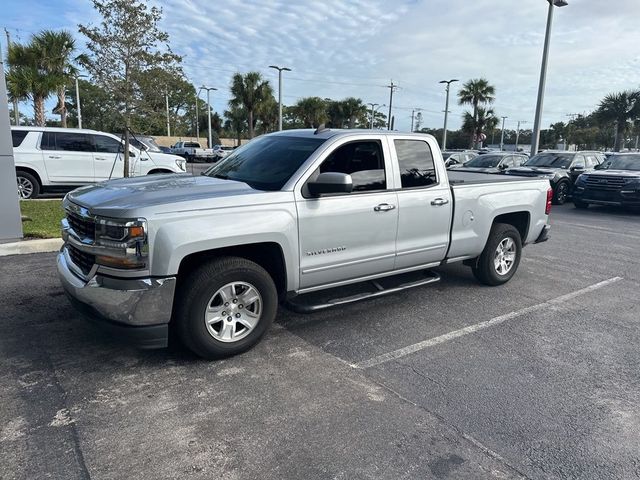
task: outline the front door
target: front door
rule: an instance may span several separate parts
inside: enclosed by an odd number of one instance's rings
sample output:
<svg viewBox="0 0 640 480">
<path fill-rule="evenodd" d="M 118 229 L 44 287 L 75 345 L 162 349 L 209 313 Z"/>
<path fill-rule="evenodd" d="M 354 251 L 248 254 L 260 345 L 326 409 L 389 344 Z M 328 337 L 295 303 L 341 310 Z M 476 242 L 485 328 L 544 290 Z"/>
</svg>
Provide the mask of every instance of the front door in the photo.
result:
<svg viewBox="0 0 640 480">
<path fill-rule="evenodd" d="M 120 140 L 104 135 L 94 135 L 93 139 L 95 143 L 96 151 L 94 155 L 95 175 L 95 182 L 107 180 L 113 178 L 120 178 L 124 176 L 123 146 Z"/>
<path fill-rule="evenodd" d="M 444 258 L 448 247 L 452 208 L 452 195 L 448 184 L 440 178 L 447 173 L 442 170 L 438 172 L 433 161 L 432 148 L 427 141 L 420 139 L 409 138 L 392 140 L 393 151 L 397 159 L 401 188 L 397 191 L 399 213 L 395 268 L 400 269 L 441 262 Z"/>
<path fill-rule="evenodd" d="M 344 142 L 327 154 L 321 165 L 309 178 L 315 178 L 319 173 L 330 172 L 348 173 L 352 176 L 354 188 L 352 193 L 311 198 L 305 186 L 297 196 L 297 203 L 300 246 L 300 289 L 344 281 L 393 270 L 398 213 L 396 193 L 389 189 L 391 173 L 387 149 L 380 139 Z"/>
</svg>

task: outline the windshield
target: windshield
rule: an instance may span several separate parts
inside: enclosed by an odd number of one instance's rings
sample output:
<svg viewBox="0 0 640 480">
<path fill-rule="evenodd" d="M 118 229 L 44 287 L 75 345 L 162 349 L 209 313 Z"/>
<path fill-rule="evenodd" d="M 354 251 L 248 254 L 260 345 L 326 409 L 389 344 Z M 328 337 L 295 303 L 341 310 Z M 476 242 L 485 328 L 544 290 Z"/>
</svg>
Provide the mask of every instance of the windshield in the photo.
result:
<svg viewBox="0 0 640 480">
<path fill-rule="evenodd" d="M 465 167 L 476 168 L 490 168 L 498 166 L 501 160 L 506 157 L 499 155 L 490 155 L 486 154 L 476 157 L 469 161 L 464 164 Z"/>
<path fill-rule="evenodd" d="M 549 152 L 538 154 L 530 158 L 524 165 L 529 166 L 550 167 L 568 169 L 571 163 L 574 155 L 569 153 L 556 153 Z"/>
<path fill-rule="evenodd" d="M 149 151 L 157 152 L 161 152 L 160 146 L 158 145 L 153 137 L 139 137 L 140 142 L 147 146 Z"/>
<path fill-rule="evenodd" d="M 206 172 L 208 176 L 239 181 L 243 182 L 258 190 L 279 190 L 311 155 L 325 140 L 323 139 L 280 136 L 265 136 L 257 138 L 235 150 L 221 161 Z"/>
<path fill-rule="evenodd" d="M 610 163 L 607 168 L 613 170 L 627 170 L 640 171 L 640 154 L 636 155 L 629 155 L 611 156 L 607 163 L 611 162 Z"/>
</svg>

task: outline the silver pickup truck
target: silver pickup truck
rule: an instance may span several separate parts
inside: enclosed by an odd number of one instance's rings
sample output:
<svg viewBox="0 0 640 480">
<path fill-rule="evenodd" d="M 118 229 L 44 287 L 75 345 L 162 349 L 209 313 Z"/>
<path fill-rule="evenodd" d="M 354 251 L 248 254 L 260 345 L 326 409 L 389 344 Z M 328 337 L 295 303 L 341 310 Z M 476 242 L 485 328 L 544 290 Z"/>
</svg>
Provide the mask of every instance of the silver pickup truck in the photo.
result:
<svg viewBox="0 0 640 480">
<path fill-rule="evenodd" d="M 61 282 L 71 301 L 98 322 L 140 346 L 150 348 L 167 346 L 170 331 L 175 332 L 188 348 L 204 358 L 218 358 L 242 352 L 257 343 L 274 320 L 280 303 L 304 313 L 438 281 L 438 274 L 430 269 L 453 262 L 465 262 L 482 284 L 501 285 L 516 273 L 524 245 L 547 240 L 552 193 L 548 180 L 463 172 L 447 172 L 436 140 L 430 135 L 364 130 L 314 130 L 284 131 L 256 138 L 198 177 L 179 174 L 115 180 L 77 189 L 63 199 L 67 216 L 62 222 L 64 245 L 56 260 Z"/>
</svg>

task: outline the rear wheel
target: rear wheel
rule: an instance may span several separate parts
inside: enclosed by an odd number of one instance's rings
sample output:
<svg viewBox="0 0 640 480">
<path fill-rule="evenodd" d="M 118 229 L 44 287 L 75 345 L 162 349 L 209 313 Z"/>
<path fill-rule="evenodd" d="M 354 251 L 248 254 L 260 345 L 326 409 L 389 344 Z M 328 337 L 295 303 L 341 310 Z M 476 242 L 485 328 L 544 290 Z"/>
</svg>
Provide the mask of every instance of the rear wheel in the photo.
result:
<svg viewBox="0 0 640 480">
<path fill-rule="evenodd" d="M 569 194 L 569 183 L 565 181 L 560 181 L 554 190 L 553 203 L 557 205 L 563 205 L 566 201 Z"/>
<path fill-rule="evenodd" d="M 32 199 L 37 198 L 40 192 L 40 185 L 38 181 L 34 176 L 29 173 L 22 171 L 17 171 L 16 174 L 17 180 L 18 194 L 20 199 Z"/>
<path fill-rule="evenodd" d="M 221 358 L 237 354 L 248 350 L 260 340 L 274 320 L 277 311 L 278 299 L 276 287 L 270 275 L 260 266 L 244 258 L 232 257 L 224 257 L 212 261 L 191 272 L 184 280 L 177 294 L 178 302 L 175 321 L 180 338 L 188 348 L 201 357 L 209 359 Z"/>
<path fill-rule="evenodd" d="M 520 262 L 522 247 L 522 243 L 519 231 L 511 225 L 495 223 L 492 228 L 488 240 L 482 253 L 478 258 L 472 269 L 474 275 L 481 283 L 492 286 L 495 286 L 503 284 L 510 280 L 516 272 Z"/>
</svg>

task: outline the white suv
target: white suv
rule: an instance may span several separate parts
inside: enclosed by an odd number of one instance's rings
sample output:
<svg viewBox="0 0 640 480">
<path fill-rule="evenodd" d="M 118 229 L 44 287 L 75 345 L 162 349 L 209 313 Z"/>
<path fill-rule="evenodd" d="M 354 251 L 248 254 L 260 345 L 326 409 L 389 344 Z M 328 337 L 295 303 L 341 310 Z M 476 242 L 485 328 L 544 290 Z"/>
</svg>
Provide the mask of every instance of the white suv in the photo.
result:
<svg viewBox="0 0 640 480">
<path fill-rule="evenodd" d="M 83 129 L 38 127 L 11 127 L 19 196 L 23 199 L 35 198 L 41 193 L 49 191 L 64 191 L 80 186 L 124 176 L 124 147 L 122 139 L 115 135 L 98 131 Z M 186 173 L 186 161 L 175 155 L 140 150 L 130 145 L 130 176 L 135 176 L 159 173 Z"/>
</svg>

